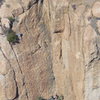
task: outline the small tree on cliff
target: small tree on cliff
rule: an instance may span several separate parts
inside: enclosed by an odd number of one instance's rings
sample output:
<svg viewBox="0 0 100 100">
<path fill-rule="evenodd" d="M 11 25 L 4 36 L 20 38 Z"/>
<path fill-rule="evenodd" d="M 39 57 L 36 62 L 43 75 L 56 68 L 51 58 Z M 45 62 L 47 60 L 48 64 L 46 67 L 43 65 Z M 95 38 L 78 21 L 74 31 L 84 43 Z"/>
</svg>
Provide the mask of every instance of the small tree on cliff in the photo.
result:
<svg viewBox="0 0 100 100">
<path fill-rule="evenodd" d="M 60 96 L 58 96 L 58 100 L 64 100 L 64 96 L 62 95 Z"/>
<path fill-rule="evenodd" d="M 7 41 L 8 39 L 9 43 L 13 43 L 13 44 L 18 42 L 19 41 L 18 37 L 15 32 L 10 29 L 7 34 Z"/>
<path fill-rule="evenodd" d="M 15 20 L 15 18 L 10 16 L 11 17 L 8 17 L 9 20 L 12 24 Z"/>
<path fill-rule="evenodd" d="M 46 100 L 42 97 L 38 97 L 37 100 Z"/>
</svg>

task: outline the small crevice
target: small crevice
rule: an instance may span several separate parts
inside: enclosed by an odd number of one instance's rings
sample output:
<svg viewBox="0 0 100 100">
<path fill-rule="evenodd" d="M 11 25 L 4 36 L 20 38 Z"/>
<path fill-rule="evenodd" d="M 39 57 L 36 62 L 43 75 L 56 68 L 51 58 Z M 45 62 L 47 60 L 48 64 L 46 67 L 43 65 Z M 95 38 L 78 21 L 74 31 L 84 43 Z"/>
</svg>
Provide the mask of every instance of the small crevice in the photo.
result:
<svg viewBox="0 0 100 100">
<path fill-rule="evenodd" d="M 19 96 L 18 85 L 17 84 L 15 71 L 13 69 L 14 75 L 14 80 L 16 84 L 16 96 L 13 100 L 17 99 Z"/>
<path fill-rule="evenodd" d="M 70 5 L 69 3 L 68 9 L 68 13 L 69 25 L 69 32 L 70 30 L 69 35 L 69 39 L 70 37 L 72 32 L 71 28 L 71 24 L 70 11 Z"/>
<path fill-rule="evenodd" d="M 95 60 L 99 57 L 95 57 L 93 58 L 89 61 L 89 65 L 93 63 L 95 61 L 97 61 Z"/>
<path fill-rule="evenodd" d="M 60 44 L 60 52 L 59 59 L 63 58 L 62 57 L 62 41 Z"/>
<path fill-rule="evenodd" d="M 96 51 L 92 53 L 91 54 L 91 58 L 92 58 L 88 63 L 86 66 L 91 67 L 91 66 L 95 61 L 99 61 L 100 59 L 100 54 L 98 44 L 96 42 Z M 94 53 L 95 54 L 97 55 L 94 57 L 92 57 Z M 89 69 L 90 69 L 90 68 L 89 67 Z"/>
<path fill-rule="evenodd" d="M 54 33 L 62 33 L 64 31 L 62 30 L 58 30 L 54 31 Z"/>
<path fill-rule="evenodd" d="M 100 57 L 99 58 L 100 53 L 98 45 L 98 43 L 96 43 L 97 55 L 99 59 Z"/>
<path fill-rule="evenodd" d="M 39 44 L 38 48 L 37 48 L 33 51 L 31 53 L 32 55 L 36 53 L 41 47 Z"/>
</svg>

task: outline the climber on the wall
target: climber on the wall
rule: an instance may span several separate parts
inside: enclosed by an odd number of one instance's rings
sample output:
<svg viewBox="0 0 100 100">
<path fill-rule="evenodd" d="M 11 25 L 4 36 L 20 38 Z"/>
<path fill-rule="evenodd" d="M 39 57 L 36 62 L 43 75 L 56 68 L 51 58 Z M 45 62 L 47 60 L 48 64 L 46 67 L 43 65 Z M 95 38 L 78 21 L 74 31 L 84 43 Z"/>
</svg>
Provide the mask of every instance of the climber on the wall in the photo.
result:
<svg viewBox="0 0 100 100">
<path fill-rule="evenodd" d="M 23 35 L 24 34 L 20 33 L 15 34 L 18 36 L 19 40 L 22 40 Z"/>
</svg>

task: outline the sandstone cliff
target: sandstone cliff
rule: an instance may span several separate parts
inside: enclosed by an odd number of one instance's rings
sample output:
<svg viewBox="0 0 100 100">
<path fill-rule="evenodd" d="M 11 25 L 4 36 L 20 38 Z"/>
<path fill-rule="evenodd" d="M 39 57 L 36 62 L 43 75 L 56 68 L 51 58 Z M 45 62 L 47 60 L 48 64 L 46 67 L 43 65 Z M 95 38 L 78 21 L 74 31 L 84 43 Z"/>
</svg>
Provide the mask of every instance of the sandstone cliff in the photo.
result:
<svg viewBox="0 0 100 100">
<path fill-rule="evenodd" d="M 56 94 L 64 96 L 64 100 L 100 100 L 100 41 L 100 0 L 0 0 L 0 17 L 1 21 L 0 32 L 0 100 L 36 100 L 39 95 L 47 99 L 51 96 Z M 6 37 L 5 32 L 2 28 L 4 25 L 9 28 L 10 22 L 8 17 L 12 17 L 16 20 L 12 24 L 12 30 L 23 35 L 19 42 L 13 45 L 8 42 Z"/>
</svg>

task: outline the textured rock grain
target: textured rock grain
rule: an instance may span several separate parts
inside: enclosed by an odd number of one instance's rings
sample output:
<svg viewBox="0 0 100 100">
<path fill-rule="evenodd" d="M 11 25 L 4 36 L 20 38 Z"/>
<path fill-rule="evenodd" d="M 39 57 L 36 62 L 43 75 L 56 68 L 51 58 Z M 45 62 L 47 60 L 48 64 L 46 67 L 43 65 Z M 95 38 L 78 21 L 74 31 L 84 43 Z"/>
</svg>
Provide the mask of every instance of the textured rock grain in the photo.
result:
<svg viewBox="0 0 100 100">
<path fill-rule="evenodd" d="M 38 96 L 42 96 L 47 99 L 51 96 L 56 94 L 64 96 L 64 100 L 100 100 L 100 72 L 99 68 L 100 64 L 100 8 L 100 4 L 99 0 L 31 0 L 7 0 L 2 3 L 0 10 L 0 15 L 2 19 L 6 19 L 10 16 L 15 16 L 15 21 L 12 26 L 13 31 L 17 33 L 21 33 L 23 34 L 22 38 L 18 44 L 14 45 L 9 44 L 7 40 L 5 35 L 0 33 L 0 100 L 36 100 Z M 1 26 L 0 31 L 2 33 L 2 28 Z M 4 22 L 7 26 L 8 24 Z"/>
</svg>

